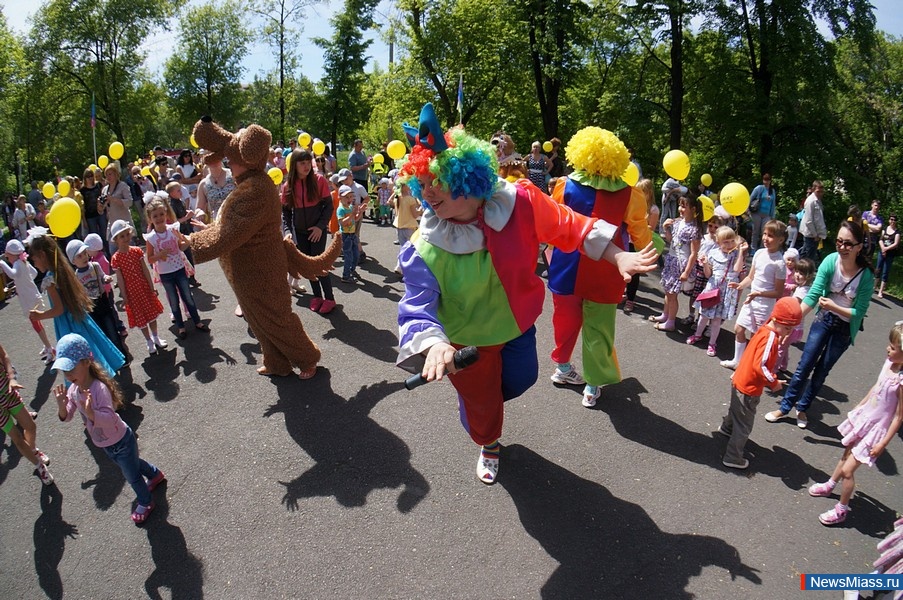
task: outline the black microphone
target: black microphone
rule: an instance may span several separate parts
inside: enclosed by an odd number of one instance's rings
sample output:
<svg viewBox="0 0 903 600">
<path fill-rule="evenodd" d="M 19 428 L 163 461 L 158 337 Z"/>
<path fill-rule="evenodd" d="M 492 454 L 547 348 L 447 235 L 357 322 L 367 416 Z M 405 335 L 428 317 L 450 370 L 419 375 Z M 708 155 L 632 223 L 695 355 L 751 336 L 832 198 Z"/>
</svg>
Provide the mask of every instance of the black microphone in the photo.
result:
<svg viewBox="0 0 903 600">
<path fill-rule="evenodd" d="M 453 358 L 453 362 L 456 370 L 461 370 L 475 363 L 479 358 L 479 352 L 477 347 L 473 346 L 469 346 L 460 349 L 455 352 Z M 416 374 L 405 380 L 405 385 L 406 389 L 411 390 L 429 382 L 422 374 Z"/>
</svg>

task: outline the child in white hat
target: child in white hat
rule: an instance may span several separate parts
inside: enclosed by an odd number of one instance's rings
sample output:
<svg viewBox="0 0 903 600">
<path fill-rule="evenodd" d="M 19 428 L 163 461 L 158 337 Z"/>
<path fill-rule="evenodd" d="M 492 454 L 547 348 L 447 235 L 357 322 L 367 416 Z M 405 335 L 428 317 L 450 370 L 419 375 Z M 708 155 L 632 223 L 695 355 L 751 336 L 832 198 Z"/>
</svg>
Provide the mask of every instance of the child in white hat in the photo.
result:
<svg viewBox="0 0 903 600">
<path fill-rule="evenodd" d="M 29 312 L 38 307 L 43 307 L 43 298 L 33 281 L 37 275 L 37 270 L 26 259 L 27 257 L 24 246 L 21 241 L 13 239 L 7 243 L 5 251 L 6 261 L 0 261 L 0 266 L 8 278 L 14 283 L 16 292 L 24 315 L 38 335 L 43 345 L 40 355 L 43 361 L 53 361 L 53 347 L 41 322 L 29 319 Z"/>
</svg>

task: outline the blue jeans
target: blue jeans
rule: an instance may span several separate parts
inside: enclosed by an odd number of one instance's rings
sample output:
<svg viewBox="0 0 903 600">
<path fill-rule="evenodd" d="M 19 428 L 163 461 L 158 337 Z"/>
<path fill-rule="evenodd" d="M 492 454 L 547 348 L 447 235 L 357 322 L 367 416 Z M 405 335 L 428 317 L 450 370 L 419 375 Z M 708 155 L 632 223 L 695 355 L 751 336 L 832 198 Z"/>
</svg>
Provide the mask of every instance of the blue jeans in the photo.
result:
<svg viewBox="0 0 903 600">
<path fill-rule="evenodd" d="M 201 320 L 190 289 L 189 282 L 185 269 L 183 268 L 175 272 L 164 274 L 160 273 L 160 278 L 166 292 L 167 298 L 177 325 L 179 329 L 184 328 L 184 320 L 181 311 L 179 300 L 180 295 L 187 308 L 194 323 L 199 324 Z"/>
<path fill-rule="evenodd" d="M 808 258 L 813 261 L 817 265 L 820 261 L 820 253 L 818 249 L 818 244 L 819 240 L 816 238 L 812 238 L 804 237 L 802 249 L 800 251 L 800 258 Z"/>
<path fill-rule="evenodd" d="M 347 279 L 351 278 L 353 272 L 359 261 L 359 252 L 360 252 L 357 234 L 343 234 L 342 235 L 343 259 L 343 279 Z"/>
<path fill-rule="evenodd" d="M 155 477 L 159 470 L 157 467 L 139 458 L 137 442 L 134 434 L 130 428 L 126 426 L 126 433 L 120 441 L 103 449 L 107 456 L 121 468 L 124 477 L 136 493 L 138 503 L 144 506 L 150 505 L 152 499 L 146 480 Z"/>
<path fill-rule="evenodd" d="M 840 322 L 838 327 L 830 328 L 824 323 L 822 318 L 824 313 L 819 312 L 811 326 L 801 358 L 794 374 L 786 390 L 780 405 L 780 412 L 787 414 L 795 405 L 798 411 L 806 411 L 823 385 L 829 372 L 851 343 L 849 322 Z M 807 387 L 807 381 L 811 373 L 812 378 Z"/>
<path fill-rule="evenodd" d="M 877 275 L 878 278 L 885 283 L 887 283 L 890 274 L 893 261 L 895 257 L 893 256 L 886 256 L 879 252 L 876 269 Z"/>
</svg>

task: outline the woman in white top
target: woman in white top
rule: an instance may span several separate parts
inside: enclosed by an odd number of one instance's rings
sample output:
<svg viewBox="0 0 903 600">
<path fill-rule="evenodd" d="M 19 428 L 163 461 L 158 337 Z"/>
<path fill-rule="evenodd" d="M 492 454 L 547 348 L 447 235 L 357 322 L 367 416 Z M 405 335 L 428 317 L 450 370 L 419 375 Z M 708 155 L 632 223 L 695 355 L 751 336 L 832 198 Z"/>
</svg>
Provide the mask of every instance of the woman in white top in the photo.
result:
<svg viewBox="0 0 903 600">
<path fill-rule="evenodd" d="M 110 226 L 117 220 L 122 220 L 135 228 L 130 209 L 133 203 L 133 198 L 128 185 L 121 181 L 118 161 L 113 161 L 104 170 L 105 179 L 107 183 L 103 188 L 98 202 L 105 206 L 108 224 L 108 235 Z"/>
<path fill-rule="evenodd" d="M 211 220 L 215 220 L 222 205 L 229 194 L 235 189 L 236 185 L 232 176 L 231 170 L 223 167 L 221 160 L 211 160 L 205 157 L 204 164 L 209 173 L 199 182 L 197 193 L 197 208 L 203 211 Z"/>
<path fill-rule="evenodd" d="M 16 202 L 16 209 L 14 212 L 13 219 L 11 224 L 14 229 L 17 239 L 24 240 L 27 238 L 27 231 L 36 225 L 35 221 L 36 213 L 35 209 L 27 201 L 26 196 L 20 195 Z"/>
</svg>

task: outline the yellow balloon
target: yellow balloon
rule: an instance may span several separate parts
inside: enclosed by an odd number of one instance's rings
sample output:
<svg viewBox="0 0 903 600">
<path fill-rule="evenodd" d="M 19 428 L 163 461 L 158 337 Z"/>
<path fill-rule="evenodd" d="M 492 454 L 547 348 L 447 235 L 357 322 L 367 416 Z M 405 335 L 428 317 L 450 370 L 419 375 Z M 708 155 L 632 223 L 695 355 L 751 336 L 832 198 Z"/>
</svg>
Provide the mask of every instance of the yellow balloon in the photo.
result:
<svg viewBox="0 0 903 600">
<path fill-rule="evenodd" d="M 506 177 L 506 181 L 511 182 L 509 183 L 514 183 L 518 180 L 517 177 L 513 176 L 510 176 Z"/>
<path fill-rule="evenodd" d="M 542 148 L 544 152 L 551 152 L 553 149 L 553 145 L 551 141 L 546 141 L 542 144 Z"/>
<path fill-rule="evenodd" d="M 68 180 L 62 179 L 58 185 L 58 191 L 61 196 L 67 196 L 71 189 L 71 185 Z"/>
<path fill-rule="evenodd" d="M 46 182 L 42 187 L 42 193 L 45 198 L 48 199 L 52 198 L 56 192 L 56 188 L 52 182 Z"/>
<path fill-rule="evenodd" d="M 392 140 L 388 145 L 386 150 L 390 158 L 394 160 L 398 160 L 402 158 L 407 153 L 407 149 L 403 142 L 399 140 Z"/>
<path fill-rule="evenodd" d="M 105 155 L 100 155 L 98 158 L 97 162 L 98 166 L 102 169 L 105 169 L 109 163 L 109 158 Z"/>
<path fill-rule="evenodd" d="M 739 183 L 735 182 L 731 182 L 723 187 L 720 193 L 721 204 L 730 215 L 737 216 L 741 215 L 748 209 L 750 200 L 749 193 L 746 187 Z"/>
<path fill-rule="evenodd" d="M 311 135 L 306 132 L 302 132 L 298 137 L 297 141 L 298 141 L 299 146 L 306 148 L 310 145 L 311 141 Z"/>
<path fill-rule="evenodd" d="M 706 173 L 700 176 L 700 182 L 707 187 L 711 186 L 713 180 L 711 175 L 707 173 Z"/>
<path fill-rule="evenodd" d="M 291 153 L 290 153 L 285 156 L 285 168 L 286 172 L 290 172 L 291 158 Z"/>
<path fill-rule="evenodd" d="M 46 220 L 53 234 L 59 238 L 64 238 L 73 234 L 79 226 L 81 219 L 81 211 L 76 201 L 71 198 L 65 197 L 54 202 L 46 218 Z"/>
<path fill-rule="evenodd" d="M 146 177 L 150 177 L 152 173 L 151 170 L 149 166 L 144 166 L 141 170 L 141 174 Z"/>
<path fill-rule="evenodd" d="M 109 147 L 108 151 L 109 155 L 113 160 L 117 160 L 123 156 L 124 152 L 124 148 L 123 144 L 117 141 L 112 143 Z"/>
<path fill-rule="evenodd" d="M 635 163 L 630 162 L 621 177 L 622 180 L 631 186 L 635 186 L 639 179 L 639 171 Z"/>
<path fill-rule="evenodd" d="M 281 170 L 277 167 L 272 167 L 268 172 L 269 177 L 270 177 L 276 186 L 280 185 L 283 180 L 283 174 Z"/>
<path fill-rule="evenodd" d="M 312 147 L 313 152 L 317 155 L 322 155 L 325 151 L 326 146 L 324 142 L 320 140 L 315 140 Z"/>
<path fill-rule="evenodd" d="M 196 141 L 194 134 L 191 134 L 189 138 L 190 145 L 194 148 L 198 150 L 199 146 Z"/>
<path fill-rule="evenodd" d="M 703 221 L 709 221 L 713 216 L 715 207 L 712 199 L 704 195 L 699 197 L 702 208 L 702 215 Z"/>
<path fill-rule="evenodd" d="M 383 155 L 379 153 L 378 153 L 374 155 L 373 155 L 372 159 L 374 163 L 378 164 L 382 164 L 385 160 Z"/>
<path fill-rule="evenodd" d="M 663 157 L 663 166 L 667 174 L 674 179 L 681 180 L 685 179 L 689 173 L 690 169 L 690 163 L 689 158 L 685 153 L 680 150 L 671 150 Z"/>
</svg>

